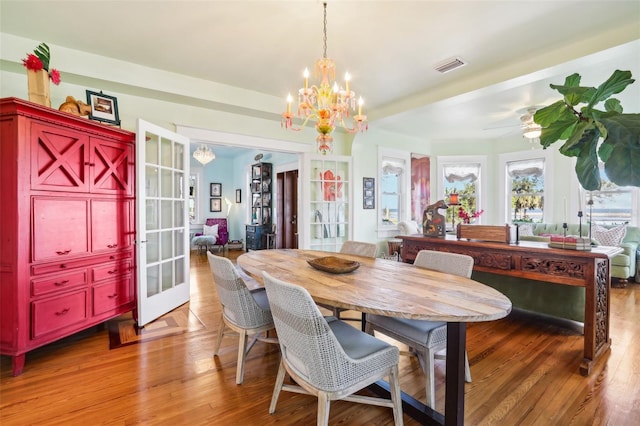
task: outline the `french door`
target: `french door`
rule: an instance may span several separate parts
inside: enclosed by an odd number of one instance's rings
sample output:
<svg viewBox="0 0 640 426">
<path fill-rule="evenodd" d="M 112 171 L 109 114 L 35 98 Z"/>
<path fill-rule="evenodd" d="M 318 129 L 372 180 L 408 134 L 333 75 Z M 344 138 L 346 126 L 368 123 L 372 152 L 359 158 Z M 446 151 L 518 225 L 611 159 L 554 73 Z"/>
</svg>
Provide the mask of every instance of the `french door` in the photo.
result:
<svg viewBox="0 0 640 426">
<path fill-rule="evenodd" d="M 136 244 L 138 268 L 138 287 L 137 291 L 138 307 L 137 320 L 139 326 L 143 326 L 188 301 L 190 297 L 189 272 L 189 224 L 188 217 L 189 139 L 142 120 L 138 120 L 136 152 L 137 176 L 137 212 L 137 239 Z"/>
</svg>

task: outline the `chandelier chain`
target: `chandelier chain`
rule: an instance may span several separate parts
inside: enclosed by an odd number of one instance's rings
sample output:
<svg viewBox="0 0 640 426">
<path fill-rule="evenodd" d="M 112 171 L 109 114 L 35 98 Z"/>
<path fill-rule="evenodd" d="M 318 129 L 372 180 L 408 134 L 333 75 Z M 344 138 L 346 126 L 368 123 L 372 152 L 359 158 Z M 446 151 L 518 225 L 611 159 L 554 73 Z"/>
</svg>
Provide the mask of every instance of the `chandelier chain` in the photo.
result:
<svg viewBox="0 0 640 426">
<path fill-rule="evenodd" d="M 324 12 L 323 31 L 323 58 L 327 59 L 327 2 L 323 3 L 324 7 Z"/>
</svg>

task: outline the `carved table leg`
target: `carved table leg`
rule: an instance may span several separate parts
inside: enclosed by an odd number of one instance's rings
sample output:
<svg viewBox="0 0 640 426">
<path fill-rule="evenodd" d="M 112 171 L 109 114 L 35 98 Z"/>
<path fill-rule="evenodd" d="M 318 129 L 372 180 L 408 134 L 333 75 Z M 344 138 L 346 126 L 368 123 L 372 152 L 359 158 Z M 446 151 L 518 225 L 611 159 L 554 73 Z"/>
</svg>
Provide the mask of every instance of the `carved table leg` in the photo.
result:
<svg viewBox="0 0 640 426">
<path fill-rule="evenodd" d="M 610 280 L 609 259 L 597 259 L 595 263 L 595 269 L 592 280 L 585 287 L 585 294 L 586 298 L 585 305 L 584 342 L 584 357 L 580 367 L 580 373 L 585 376 L 589 375 L 594 362 L 610 348 L 609 328 L 610 306 Z"/>
</svg>

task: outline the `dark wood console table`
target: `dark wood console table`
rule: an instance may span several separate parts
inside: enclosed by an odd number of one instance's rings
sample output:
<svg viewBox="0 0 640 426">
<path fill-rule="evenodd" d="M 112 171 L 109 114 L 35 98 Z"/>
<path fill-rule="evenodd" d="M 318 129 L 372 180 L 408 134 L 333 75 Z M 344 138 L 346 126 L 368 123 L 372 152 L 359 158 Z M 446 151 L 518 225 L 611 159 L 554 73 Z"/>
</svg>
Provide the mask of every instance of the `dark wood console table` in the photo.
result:
<svg viewBox="0 0 640 426">
<path fill-rule="evenodd" d="M 496 274 L 547 282 L 555 284 L 584 287 L 586 297 L 584 311 L 584 355 L 580 367 L 580 373 L 585 376 L 589 375 L 595 362 L 609 350 L 611 342 L 609 331 L 610 305 L 610 259 L 623 250 L 617 247 L 595 247 L 590 251 L 584 251 L 549 248 L 547 243 L 521 241 L 517 244 L 512 244 L 458 239 L 452 236 L 441 238 L 425 237 L 421 235 L 397 236 L 403 240 L 401 255 L 405 262 L 413 263 L 419 251 L 425 249 L 459 253 L 472 256 L 475 262 L 473 270 Z"/>
</svg>

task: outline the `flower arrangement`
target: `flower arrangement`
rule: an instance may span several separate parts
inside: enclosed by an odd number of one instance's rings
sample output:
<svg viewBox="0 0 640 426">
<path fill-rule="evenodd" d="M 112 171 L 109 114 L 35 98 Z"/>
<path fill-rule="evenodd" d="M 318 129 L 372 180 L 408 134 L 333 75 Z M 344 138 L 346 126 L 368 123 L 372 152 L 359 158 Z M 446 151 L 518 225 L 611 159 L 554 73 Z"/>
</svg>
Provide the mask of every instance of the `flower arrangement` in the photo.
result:
<svg viewBox="0 0 640 426">
<path fill-rule="evenodd" d="M 22 60 L 24 66 L 29 70 L 36 71 L 45 70 L 48 74 L 52 82 L 56 85 L 60 84 L 61 78 L 60 72 L 56 69 L 50 69 L 50 51 L 48 45 L 42 42 L 34 51 L 34 53 L 27 54 L 27 58 Z"/>
<path fill-rule="evenodd" d="M 467 224 L 471 223 L 471 220 L 480 217 L 483 212 L 484 214 L 484 210 L 475 211 L 471 210 L 467 211 L 464 207 L 460 207 L 458 210 L 458 217 L 463 220 L 463 223 Z"/>
</svg>

